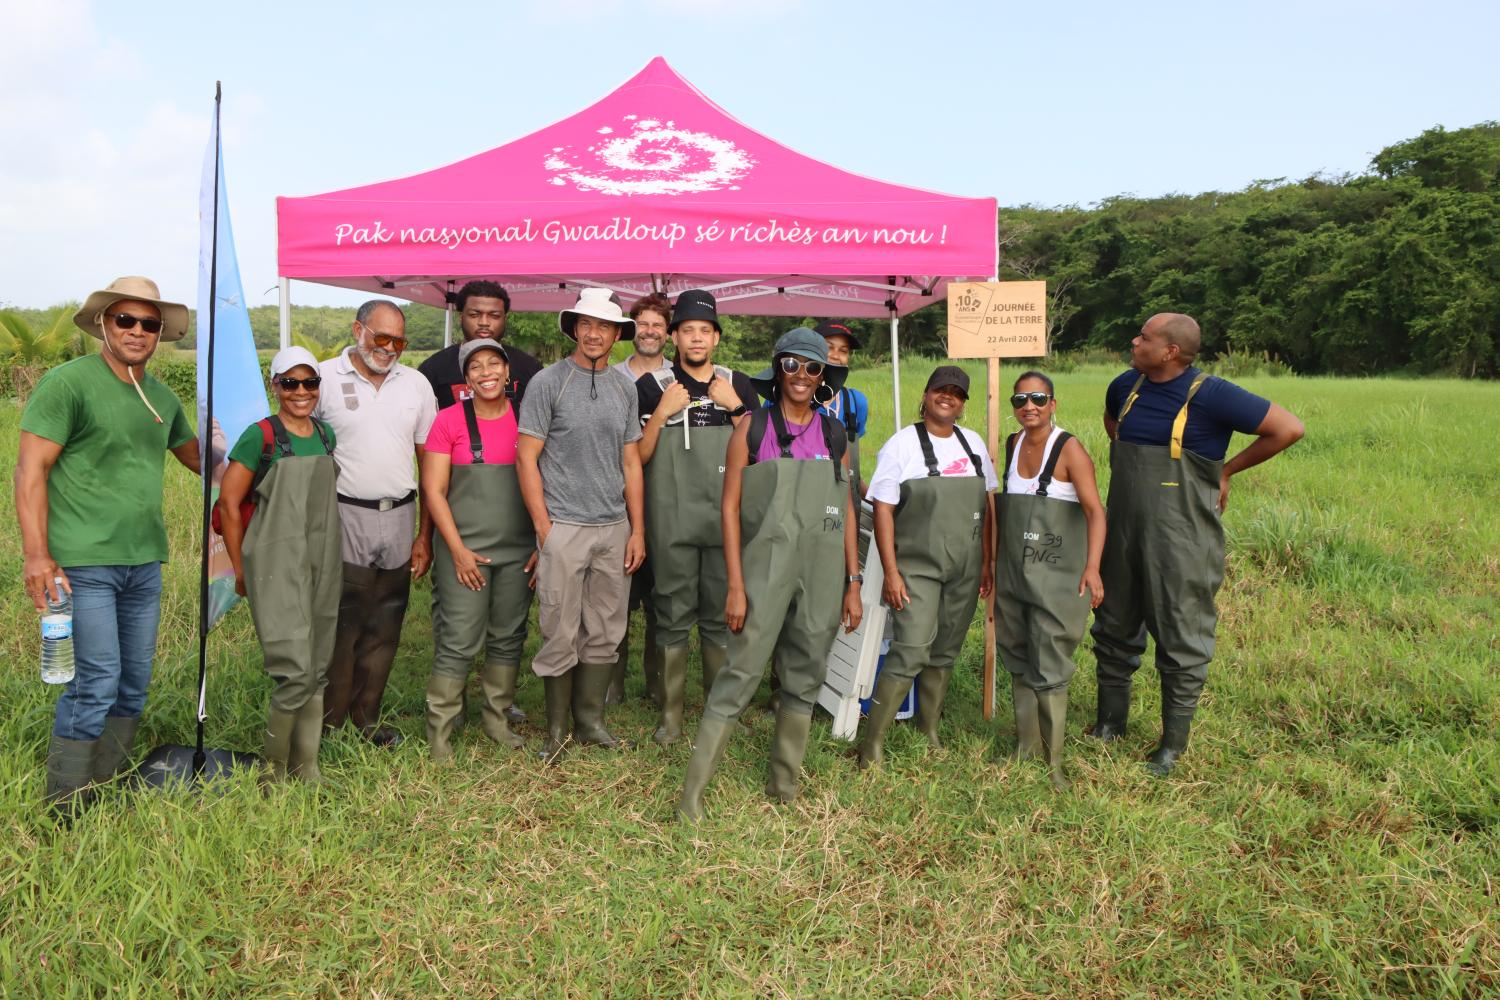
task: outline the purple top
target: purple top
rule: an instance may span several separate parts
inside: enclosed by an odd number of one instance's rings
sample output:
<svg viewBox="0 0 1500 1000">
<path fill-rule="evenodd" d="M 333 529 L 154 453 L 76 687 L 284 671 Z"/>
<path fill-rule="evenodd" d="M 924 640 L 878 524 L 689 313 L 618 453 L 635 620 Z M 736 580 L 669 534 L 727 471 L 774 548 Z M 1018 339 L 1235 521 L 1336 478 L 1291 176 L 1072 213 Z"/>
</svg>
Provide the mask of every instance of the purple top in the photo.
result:
<svg viewBox="0 0 1500 1000">
<path fill-rule="evenodd" d="M 830 455 L 823 433 L 822 422 L 814 410 L 810 424 L 799 425 L 788 421 L 787 429 L 792 439 L 791 458 L 805 460 L 829 459 Z M 767 462 L 781 458 L 780 446 L 778 442 L 774 420 L 768 419 L 765 434 L 761 441 L 756 461 Z"/>
</svg>

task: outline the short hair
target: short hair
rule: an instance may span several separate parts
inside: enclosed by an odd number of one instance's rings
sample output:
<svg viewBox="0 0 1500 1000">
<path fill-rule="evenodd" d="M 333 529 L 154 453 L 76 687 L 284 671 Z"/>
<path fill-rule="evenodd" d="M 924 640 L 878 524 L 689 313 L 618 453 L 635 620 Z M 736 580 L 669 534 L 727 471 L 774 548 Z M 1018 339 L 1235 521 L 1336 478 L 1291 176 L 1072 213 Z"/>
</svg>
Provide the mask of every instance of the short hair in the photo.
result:
<svg viewBox="0 0 1500 1000">
<path fill-rule="evenodd" d="M 498 283 L 487 280 L 472 280 L 463 285 L 457 293 L 454 300 L 456 311 L 463 312 L 470 297 L 498 298 L 504 303 L 506 314 L 511 311 L 511 301 L 508 292 Z"/>
<path fill-rule="evenodd" d="M 639 298 L 631 307 L 628 314 L 632 320 L 638 319 L 640 314 L 645 311 L 655 311 L 665 319 L 670 321 L 672 313 L 672 305 L 668 298 L 662 293 L 653 291 Z"/>
<path fill-rule="evenodd" d="M 1013 392 L 1019 391 L 1019 387 L 1020 383 L 1028 379 L 1035 379 L 1043 382 L 1047 388 L 1049 395 L 1055 396 L 1055 387 L 1052 379 L 1047 375 L 1039 371 L 1033 370 L 1028 370 L 1017 377 L 1013 385 Z"/>
<path fill-rule="evenodd" d="M 368 321 L 376 311 L 383 307 L 387 307 L 396 311 L 401 318 L 404 326 L 406 319 L 404 311 L 395 303 L 389 300 L 381 299 L 373 299 L 365 302 L 357 310 L 355 319 L 362 325 L 368 325 Z"/>
<path fill-rule="evenodd" d="M 1159 325 L 1160 331 L 1167 342 L 1176 345 L 1184 362 L 1190 364 L 1195 360 L 1201 349 L 1201 331 L 1199 325 L 1190 315 L 1176 313 L 1162 313 L 1152 317 L 1161 321 Z"/>
</svg>

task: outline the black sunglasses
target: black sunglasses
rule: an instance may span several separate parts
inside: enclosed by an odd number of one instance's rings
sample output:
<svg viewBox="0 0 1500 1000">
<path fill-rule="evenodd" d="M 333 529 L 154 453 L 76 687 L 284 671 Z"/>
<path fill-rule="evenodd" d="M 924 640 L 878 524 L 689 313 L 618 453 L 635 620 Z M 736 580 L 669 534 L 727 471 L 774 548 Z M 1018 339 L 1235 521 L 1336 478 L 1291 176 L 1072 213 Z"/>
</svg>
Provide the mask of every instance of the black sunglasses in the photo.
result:
<svg viewBox="0 0 1500 1000">
<path fill-rule="evenodd" d="M 782 372 L 788 375 L 794 375 L 801 369 L 810 377 L 817 377 L 822 375 L 825 367 L 824 363 L 813 360 L 802 360 L 792 355 L 785 355 L 779 358 L 779 366 Z"/>
<path fill-rule="evenodd" d="M 133 328 L 139 323 L 143 331 L 150 334 L 159 334 L 163 328 L 163 322 L 160 318 L 141 317 L 127 313 L 121 312 L 108 315 L 120 330 L 129 330 Z"/>
<path fill-rule="evenodd" d="M 1037 391 L 1028 393 L 1020 392 L 1013 394 L 1010 398 L 1010 402 L 1013 408 L 1018 409 L 1024 406 L 1028 400 L 1036 406 L 1040 407 L 1044 406 L 1053 398 L 1051 394 L 1046 392 Z"/>
<path fill-rule="evenodd" d="M 301 379 L 287 376 L 276 378 L 276 384 L 285 391 L 295 391 L 299 386 L 308 390 L 318 390 L 322 380 L 321 376 L 313 376 Z"/>
</svg>

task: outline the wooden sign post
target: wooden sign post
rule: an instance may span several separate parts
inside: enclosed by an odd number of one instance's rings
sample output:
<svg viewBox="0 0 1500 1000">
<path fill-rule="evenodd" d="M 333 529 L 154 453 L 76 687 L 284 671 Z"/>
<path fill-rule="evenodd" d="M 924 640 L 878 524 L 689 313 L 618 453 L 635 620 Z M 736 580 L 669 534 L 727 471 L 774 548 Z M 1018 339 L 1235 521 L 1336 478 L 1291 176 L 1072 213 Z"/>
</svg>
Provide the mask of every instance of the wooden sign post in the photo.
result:
<svg viewBox="0 0 1500 1000">
<path fill-rule="evenodd" d="M 1002 414 L 1000 372 L 1000 359 L 1008 357 L 1027 358 L 1046 356 L 1046 286 L 1044 281 L 951 283 L 948 287 L 948 357 L 988 359 L 987 412 L 987 447 L 1004 489 L 1006 470 L 1000 467 L 999 439 Z M 990 721 L 995 715 L 996 642 L 993 599 L 987 604 L 982 687 L 983 718 Z M 984 557 L 994 561 L 995 551 L 990 551 Z"/>
</svg>

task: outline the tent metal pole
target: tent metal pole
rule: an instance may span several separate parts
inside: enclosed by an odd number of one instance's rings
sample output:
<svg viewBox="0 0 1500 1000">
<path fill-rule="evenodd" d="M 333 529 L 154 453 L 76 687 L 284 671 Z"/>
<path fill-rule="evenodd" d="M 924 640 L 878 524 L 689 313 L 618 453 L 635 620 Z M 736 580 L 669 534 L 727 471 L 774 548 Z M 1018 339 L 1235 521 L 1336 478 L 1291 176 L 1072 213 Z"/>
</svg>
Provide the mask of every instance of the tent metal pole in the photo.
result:
<svg viewBox="0 0 1500 1000">
<path fill-rule="evenodd" d="M 291 345 L 291 320 L 290 279 L 282 276 L 278 280 L 279 302 L 279 341 L 280 349 L 285 349 Z"/>
<path fill-rule="evenodd" d="M 454 281 L 450 279 L 445 297 L 444 331 L 443 342 L 444 349 L 452 344 L 452 324 L 454 309 Z"/>
<path fill-rule="evenodd" d="M 902 426 L 898 338 L 899 326 L 899 320 L 893 301 L 890 310 L 890 340 L 892 367 L 893 416 L 894 430 L 898 432 Z"/>
</svg>

